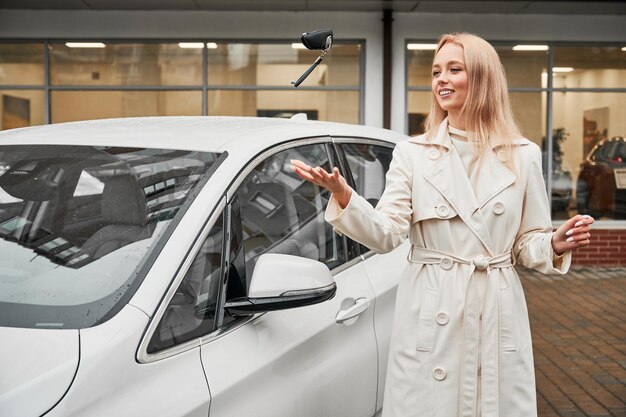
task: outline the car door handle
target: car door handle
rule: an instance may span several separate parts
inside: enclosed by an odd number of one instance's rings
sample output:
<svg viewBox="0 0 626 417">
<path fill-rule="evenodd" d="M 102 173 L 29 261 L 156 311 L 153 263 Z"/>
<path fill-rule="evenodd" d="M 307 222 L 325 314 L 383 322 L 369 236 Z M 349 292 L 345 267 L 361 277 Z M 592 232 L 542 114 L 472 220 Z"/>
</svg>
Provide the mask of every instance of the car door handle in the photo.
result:
<svg viewBox="0 0 626 417">
<path fill-rule="evenodd" d="M 363 313 L 369 308 L 370 304 L 370 300 L 366 298 L 358 298 L 352 306 L 344 310 L 338 312 L 335 319 L 336 323 L 341 324 L 348 320 L 353 318 Z"/>
</svg>

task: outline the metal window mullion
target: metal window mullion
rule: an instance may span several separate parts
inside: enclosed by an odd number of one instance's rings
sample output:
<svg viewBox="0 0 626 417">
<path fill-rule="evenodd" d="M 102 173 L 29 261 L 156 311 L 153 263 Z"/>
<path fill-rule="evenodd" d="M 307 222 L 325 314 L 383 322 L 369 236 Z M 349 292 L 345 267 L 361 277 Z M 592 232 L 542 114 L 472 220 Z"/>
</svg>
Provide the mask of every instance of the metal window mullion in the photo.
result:
<svg viewBox="0 0 626 417">
<path fill-rule="evenodd" d="M 51 100 L 50 93 L 50 66 L 49 41 L 46 39 L 44 42 L 44 124 L 51 124 Z"/>
<path fill-rule="evenodd" d="M 201 91 L 202 87 L 200 86 L 153 86 L 149 85 L 145 86 L 123 86 L 115 85 L 105 86 L 83 85 L 72 86 L 66 85 L 61 85 L 57 86 L 49 86 L 49 90 L 68 91 Z"/>
<path fill-rule="evenodd" d="M 588 92 L 609 93 L 626 93 L 626 88 L 553 88 L 553 92 Z"/>
<path fill-rule="evenodd" d="M 362 42 L 358 42 L 362 47 L 358 49 L 361 51 L 359 59 L 359 77 L 360 81 L 359 86 L 359 124 L 365 124 L 365 94 L 366 58 L 366 54 L 367 50 L 365 41 Z"/>
<path fill-rule="evenodd" d="M 0 84 L 0 90 L 45 90 L 45 86 L 43 85 L 4 85 Z"/>
<path fill-rule="evenodd" d="M 554 56 L 554 48 L 550 45 L 548 58 L 547 85 L 546 114 L 546 159 L 547 157 L 546 166 L 545 180 L 547 191 L 550 211 L 552 214 L 552 168 L 553 152 L 554 150 L 552 138 L 553 122 L 553 78 Z"/>
<path fill-rule="evenodd" d="M 207 99 L 208 92 L 207 88 L 208 84 L 208 48 L 206 45 L 207 41 L 204 42 L 202 61 L 202 69 L 203 73 L 202 78 L 202 114 L 206 117 L 208 114 L 208 97 Z"/>
<path fill-rule="evenodd" d="M 207 85 L 207 90 L 236 90 L 243 91 L 248 90 L 252 91 L 263 90 L 286 91 L 300 91 L 304 90 L 311 91 L 361 91 L 362 87 L 358 85 L 356 86 L 334 86 L 330 87 L 326 86 L 301 86 L 296 89 L 292 86 L 275 86 L 253 85 Z"/>
<path fill-rule="evenodd" d="M 427 91 L 425 90 L 412 90 L 409 84 L 409 78 L 408 74 L 409 70 L 408 65 L 409 65 L 407 44 L 408 45 L 409 41 L 405 39 L 403 48 L 404 62 L 404 83 L 405 87 L 404 102 L 404 134 L 409 134 L 409 108 L 408 104 L 409 102 L 408 97 L 410 91 Z"/>
</svg>

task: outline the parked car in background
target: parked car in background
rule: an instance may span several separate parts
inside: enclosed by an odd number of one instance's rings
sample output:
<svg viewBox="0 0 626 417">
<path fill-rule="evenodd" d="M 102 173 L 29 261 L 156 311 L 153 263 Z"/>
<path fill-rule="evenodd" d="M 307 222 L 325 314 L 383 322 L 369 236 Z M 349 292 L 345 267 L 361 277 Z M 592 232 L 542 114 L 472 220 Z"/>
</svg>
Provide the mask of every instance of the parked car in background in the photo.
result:
<svg viewBox="0 0 626 417">
<path fill-rule="evenodd" d="M 552 215 L 554 218 L 557 213 L 562 212 L 569 217 L 568 209 L 572 198 L 572 194 L 573 182 L 570 171 L 562 170 L 552 170 L 552 185 L 551 200 Z"/>
<path fill-rule="evenodd" d="M 580 213 L 592 215 L 596 219 L 604 216 L 615 219 L 626 219 L 626 140 L 622 135 L 600 140 L 592 149 L 581 165 L 579 176 L 577 182 L 577 208 Z"/>
<path fill-rule="evenodd" d="M 322 218 L 330 193 L 297 177 L 290 169 L 291 158 L 316 166 L 338 166 L 348 181 L 374 204 L 380 196 L 395 143 L 407 137 L 386 130 L 334 123 L 256 118 L 180 117 L 91 121 L 19 129 L 0 133 L 0 340 L 0 415 L 5 416 L 257 416 L 314 416 L 371 417 L 381 410 L 395 293 L 408 248 L 404 246 L 381 256 L 337 233 Z"/>
</svg>

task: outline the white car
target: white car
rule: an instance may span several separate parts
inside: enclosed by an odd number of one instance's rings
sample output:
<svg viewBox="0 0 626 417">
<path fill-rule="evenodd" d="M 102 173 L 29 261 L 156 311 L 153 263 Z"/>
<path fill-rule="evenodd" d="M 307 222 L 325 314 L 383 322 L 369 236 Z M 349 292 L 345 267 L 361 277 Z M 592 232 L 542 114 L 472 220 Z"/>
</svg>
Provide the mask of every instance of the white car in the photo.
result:
<svg viewBox="0 0 626 417">
<path fill-rule="evenodd" d="M 409 249 L 406 245 L 381 256 L 337 233 L 322 219 L 329 193 L 297 177 L 290 169 L 290 159 L 300 159 L 314 166 L 338 166 L 355 189 L 374 204 L 381 195 L 394 144 L 408 137 L 385 130 L 351 125 L 300 120 L 212 117 L 176 117 L 102 120 L 25 128 L 0 133 L 0 368 L 0 416 L 55 416 L 365 417 L 380 414 L 396 288 Z"/>
</svg>

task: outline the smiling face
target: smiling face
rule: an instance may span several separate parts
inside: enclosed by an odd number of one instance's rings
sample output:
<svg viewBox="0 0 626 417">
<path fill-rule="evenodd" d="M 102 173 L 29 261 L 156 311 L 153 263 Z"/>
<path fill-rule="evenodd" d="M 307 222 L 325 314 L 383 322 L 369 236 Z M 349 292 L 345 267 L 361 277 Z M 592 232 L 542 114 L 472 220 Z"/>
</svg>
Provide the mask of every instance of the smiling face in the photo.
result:
<svg viewBox="0 0 626 417">
<path fill-rule="evenodd" d="M 432 90 L 441 108 L 448 113 L 449 121 L 451 125 L 460 129 L 464 129 L 464 124 L 461 118 L 461 110 L 466 100 L 468 87 L 468 79 L 465 64 L 464 55 L 464 51 L 462 47 L 453 43 L 446 43 L 437 53 L 433 62 L 432 77 Z"/>
</svg>

